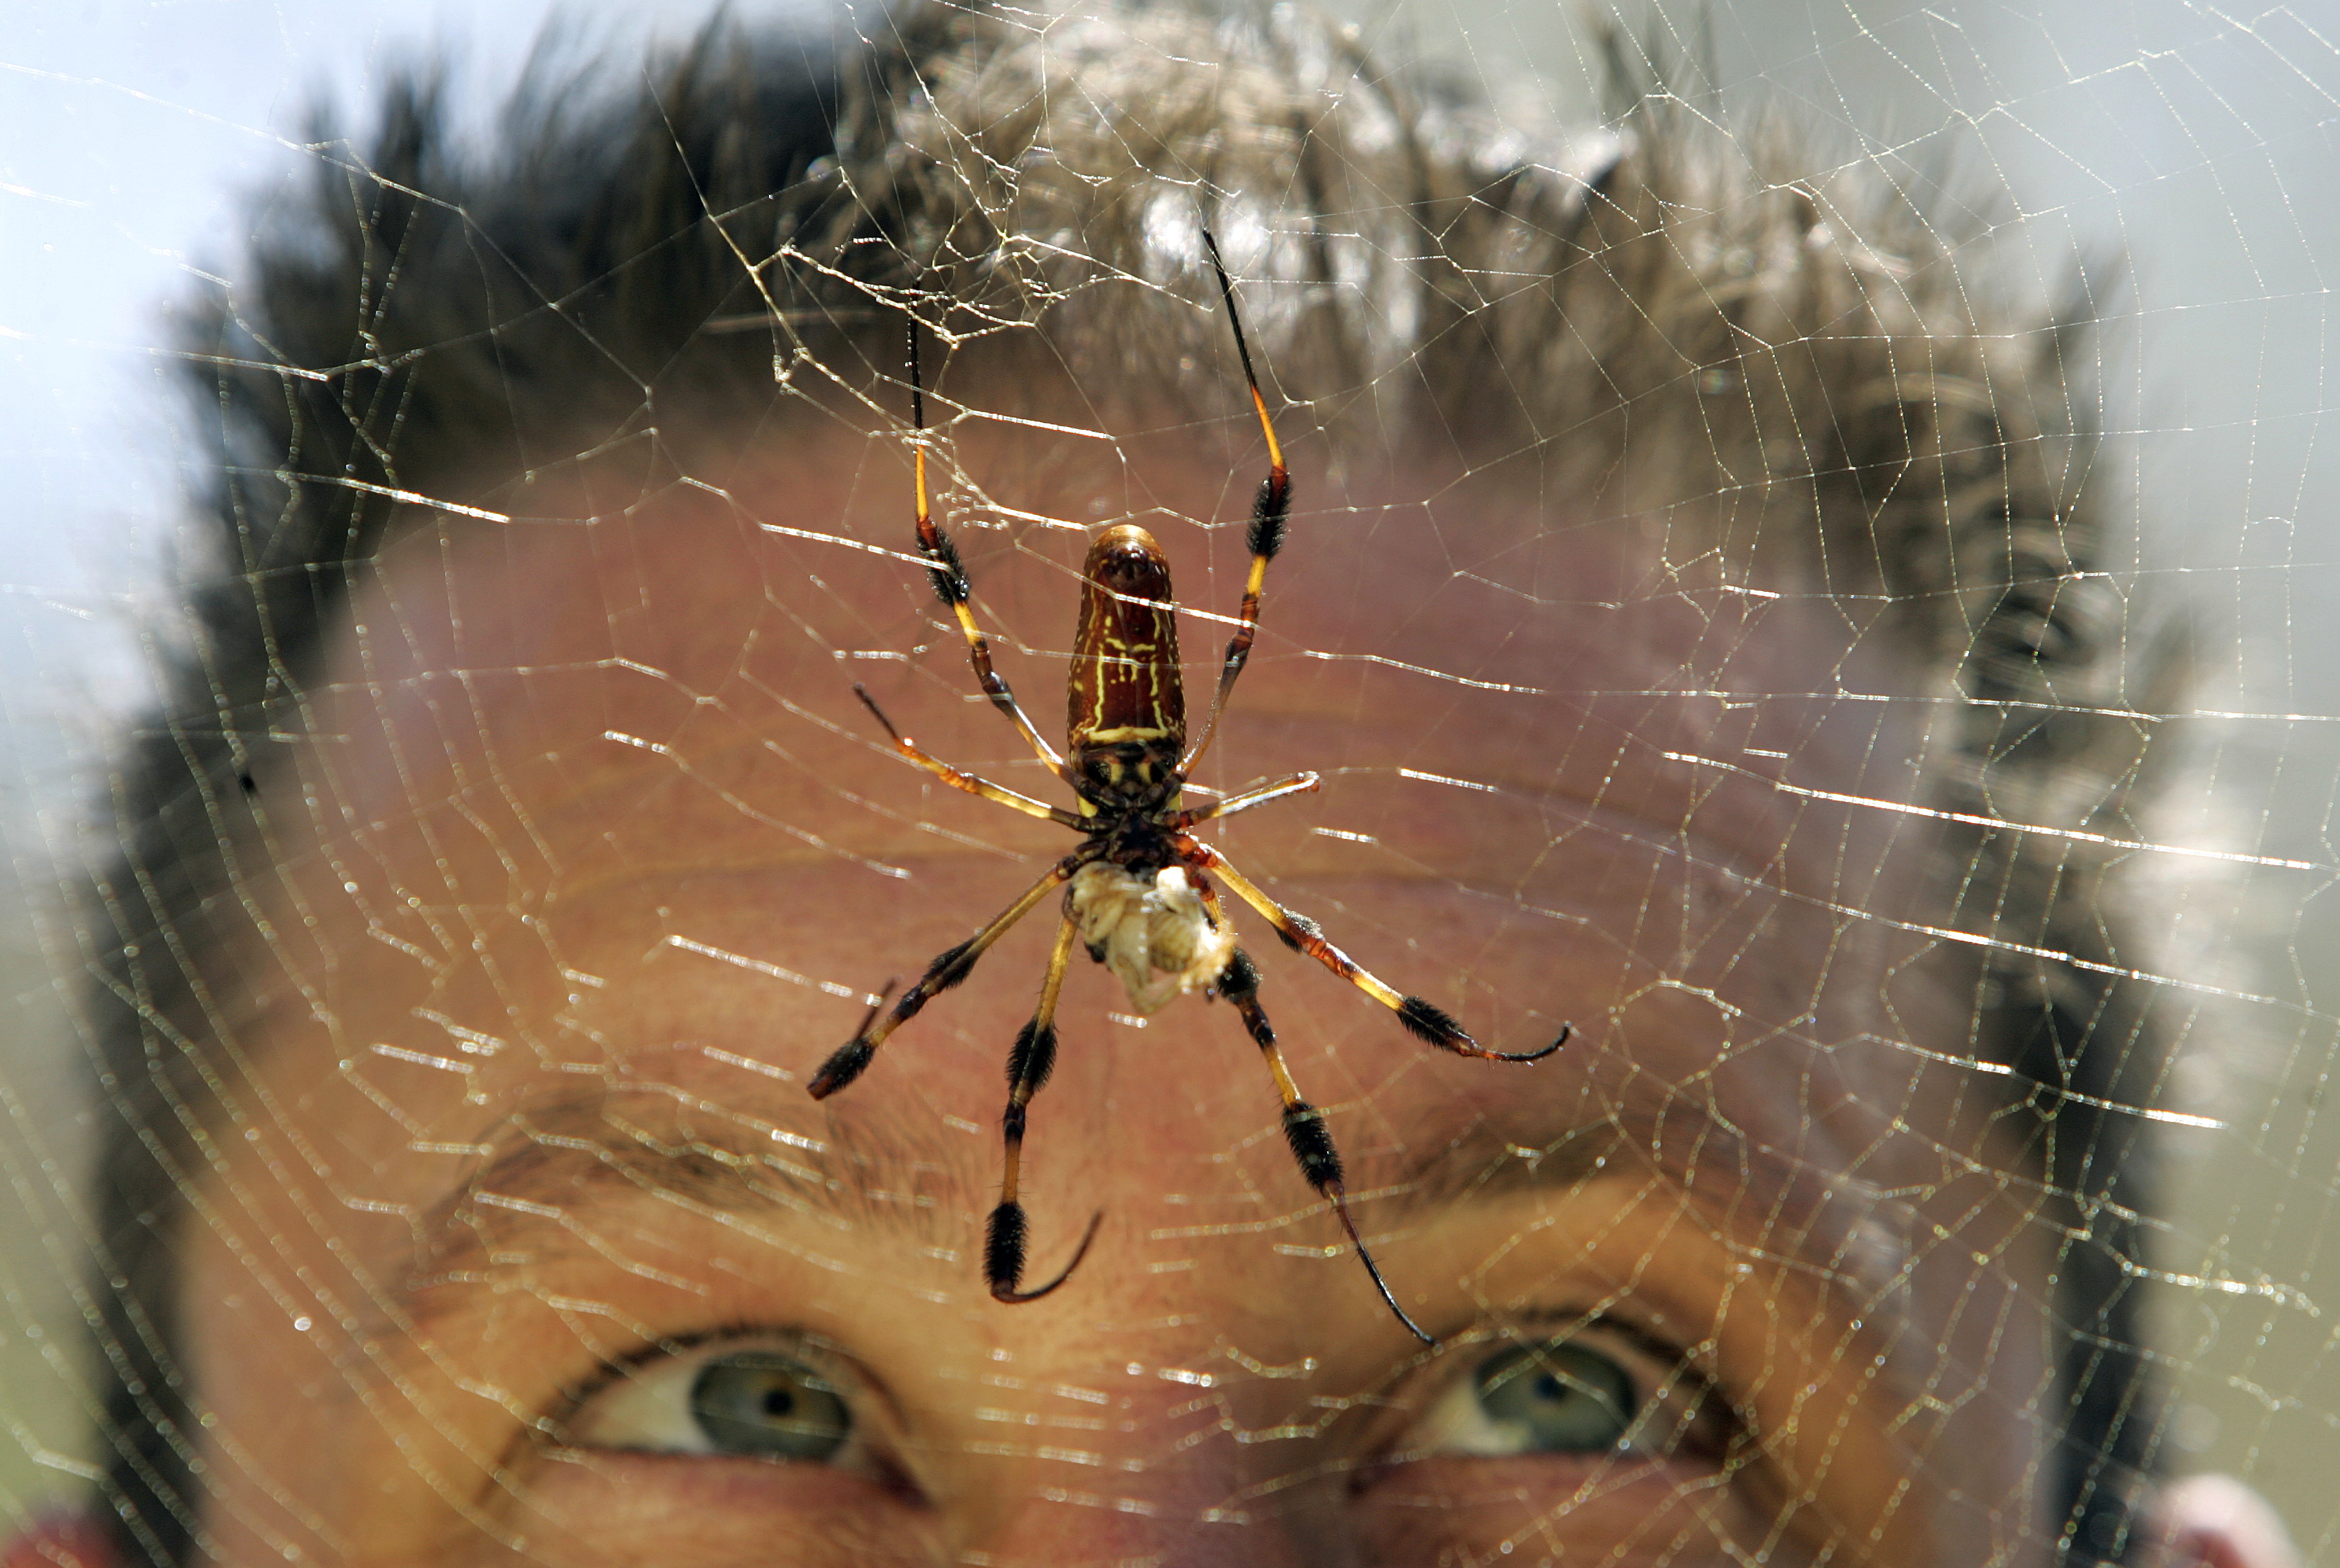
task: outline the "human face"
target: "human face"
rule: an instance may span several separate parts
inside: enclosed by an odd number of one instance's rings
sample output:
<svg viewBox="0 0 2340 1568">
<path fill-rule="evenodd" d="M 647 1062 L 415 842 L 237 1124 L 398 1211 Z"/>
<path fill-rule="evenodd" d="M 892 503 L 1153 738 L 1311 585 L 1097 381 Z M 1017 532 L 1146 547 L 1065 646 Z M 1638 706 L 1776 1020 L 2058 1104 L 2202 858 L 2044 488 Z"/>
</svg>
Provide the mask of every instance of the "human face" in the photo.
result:
<svg viewBox="0 0 2340 1568">
<path fill-rule="evenodd" d="M 1078 963 L 1060 1007 L 1061 1064 L 1035 1105 L 1023 1170 L 1042 1279 L 1098 1213 L 1096 1243 L 1065 1287 L 1034 1305 L 998 1305 L 981 1285 L 981 1220 L 996 1196 L 1003 1060 L 1033 1002 L 1056 919 L 1045 907 L 823 1104 L 804 1085 L 886 983 L 968 936 L 1070 845 L 1062 830 L 944 789 L 885 749 L 850 691 L 858 678 L 930 751 L 1036 795 L 1053 790 L 974 687 L 907 548 L 906 491 L 889 458 L 856 475 L 794 447 L 741 469 L 722 493 L 583 465 L 503 492 L 517 522 L 416 527 L 353 592 L 295 747 L 258 777 L 265 829 L 234 1058 L 186 1247 L 187 1325 L 213 1494 L 205 1523 L 231 1563 L 1424 1563 L 1496 1557 L 1631 1563 L 2043 1562 L 2044 1251 L 2035 1182 L 2009 1166 L 1963 1056 L 1966 1000 L 1935 974 L 1911 769 L 1925 747 L 1898 657 L 1855 613 L 1657 530 L 1529 513 L 1492 472 L 1401 504 L 1386 483 L 1310 495 L 1270 583 L 1263 640 L 1204 779 L 1230 786 L 1314 768 L 1323 791 L 1218 829 L 1229 857 L 1370 967 L 1506 1050 L 1579 1031 L 1559 1056 L 1522 1067 L 1441 1056 L 1234 907 L 1292 1068 L 1344 1151 L 1355 1214 L 1404 1308 L 1443 1342 L 1427 1352 L 1391 1316 L 1282 1145 L 1272 1083 L 1232 1009 L 1194 995 L 1137 1026 L 1106 971 Z M 1221 514 L 1244 484 L 1192 449 L 1125 447 L 1112 495 L 1079 459 L 1004 437 L 968 463 L 1022 476 L 1034 511 L 1136 513 L 1163 537 L 1189 610 L 1233 610 L 1240 546 L 1169 518 Z M 965 536 L 986 623 L 1044 650 L 1069 638 L 1080 537 L 1035 526 L 1016 551 Z M 1050 728 L 1061 660 L 1001 653 L 1032 711 Z"/>
</svg>

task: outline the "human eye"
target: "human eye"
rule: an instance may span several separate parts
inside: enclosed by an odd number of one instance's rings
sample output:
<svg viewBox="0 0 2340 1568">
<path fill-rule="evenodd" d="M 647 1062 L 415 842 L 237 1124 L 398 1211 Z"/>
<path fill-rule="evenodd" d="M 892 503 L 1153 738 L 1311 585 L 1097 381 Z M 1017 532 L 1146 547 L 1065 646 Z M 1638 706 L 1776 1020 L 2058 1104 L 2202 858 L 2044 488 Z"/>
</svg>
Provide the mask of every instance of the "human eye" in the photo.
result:
<svg viewBox="0 0 2340 1568">
<path fill-rule="evenodd" d="M 1730 1438 L 1730 1422 L 1721 1401 L 1682 1355 L 1629 1328 L 1597 1321 L 1559 1334 L 1482 1345 L 1435 1391 L 1399 1446 L 1401 1459 L 1462 1458 L 1500 1459 L 1613 1455 L 1719 1457 Z"/>
<path fill-rule="evenodd" d="M 699 1342 L 670 1343 L 611 1365 L 573 1396 L 570 1413 L 559 1425 L 566 1446 L 628 1452 L 736 1457 L 870 1471 L 872 1396 L 866 1381 L 840 1356 L 803 1337 L 726 1335 Z"/>
<path fill-rule="evenodd" d="M 1779 1476 L 1768 1466 L 1760 1443 L 1693 1355 L 1627 1321 L 1600 1314 L 1557 1316 L 1459 1337 L 1391 1390 L 1386 1414 L 1403 1428 L 1353 1482 L 1375 1568 L 1451 1561 L 1495 1562 L 1525 1543 L 1544 1562 L 1601 1562 L 1617 1568 L 1727 1568 L 1756 1559 L 1805 1568 L 1817 1562 L 1802 1537 L 1781 1538 L 1775 1530 Z"/>
</svg>

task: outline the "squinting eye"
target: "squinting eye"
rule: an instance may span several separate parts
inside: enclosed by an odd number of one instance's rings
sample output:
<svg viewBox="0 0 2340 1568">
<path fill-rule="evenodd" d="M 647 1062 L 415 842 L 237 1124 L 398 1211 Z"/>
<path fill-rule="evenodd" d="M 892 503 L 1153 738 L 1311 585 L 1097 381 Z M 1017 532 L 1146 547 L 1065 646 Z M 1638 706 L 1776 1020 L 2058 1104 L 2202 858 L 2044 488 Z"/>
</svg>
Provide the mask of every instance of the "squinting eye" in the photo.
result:
<svg viewBox="0 0 2340 1568">
<path fill-rule="evenodd" d="M 1612 1358 L 1576 1344 L 1562 1342 L 1512 1350 L 1485 1362 L 1473 1379 L 1474 1396 L 1486 1422 L 1518 1453 L 1591 1453 L 1613 1448 L 1626 1438 L 1641 1403 L 1631 1374 Z"/>
<path fill-rule="evenodd" d="M 845 1463 L 857 1423 L 847 1388 L 799 1355 L 772 1346 L 739 1346 L 736 1341 L 685 1355 L 659 1358 L 626 1369 L 588 1395 L 567 1424 L 566 1441 L 575 1445 L 638 1451 L 744 1456 L 803 1463 Z"/>
</svg>

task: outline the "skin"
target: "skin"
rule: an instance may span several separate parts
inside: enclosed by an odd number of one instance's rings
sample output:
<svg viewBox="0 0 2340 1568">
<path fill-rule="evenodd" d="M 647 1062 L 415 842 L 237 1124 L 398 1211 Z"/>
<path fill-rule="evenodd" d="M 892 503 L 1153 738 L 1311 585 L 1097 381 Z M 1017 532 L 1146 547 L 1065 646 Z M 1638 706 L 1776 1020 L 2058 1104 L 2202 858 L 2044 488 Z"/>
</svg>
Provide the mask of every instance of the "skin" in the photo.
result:
<svg viewBox="0 0 2340 1568">
<path fill-rule="evenodd" d="M 947 789 L 893 757 L 849 690 L 858 677 L 931 752 L 1043 799 L 1064 799 L 974 690 L 958 640 L 910 561 L 904 467 L 890 444 L 857 471 L 782 441 L 724 490 L 647 486 L 614 455 L 501 490 L 512 524 L 417 521 L 361 583 L 305 711 L 307 740 L 263 760 L 243 992 L 186 1258 L 186 1325 L 212 1493 L 206 1525 L 227 1563 L 2045 1563 L 2049 1209 L 2002 1148 L 1994 1080 L 1964 1067 L 1966 1002 L 1930 938 L 1924 823 L 1832 798 L 1915 799 L 1919 682 L 1859 608 L 1746 580 L 1679 538 L 1530 517 L 1493 475 L 1403 504 L 1363 480 L 1312 495 L 1325 454 L 1304 451 L 1293 543 L 1271 574 L 1261 644 L 1198 781 L 1229 788 L 1314 768 L 1324 789 L 1205 831 L 1238 865 L 1391 982 L 1448 1008 L 1489 1046 L 1530 1049 L 1574 1021 L 1571 1047 L 1532 1067 L 1441 1057 L 1228 899 L 1302 1090 L 1326 1108 L 1359 1222 L 1404 1307 L 1443 1343 L 1428 1354 L 1393 1319 L 1282 1145 L 1270 1079 L 1230 1007 L 1189 997 L 1135 1028 L 1117 984 L 1077 958 L 1060 1007 L 1061 1064 L 1034 1105 L 1023 1177 L 1035 1227 L 1030 1281 L 1053 1276 L 1095 1211 L 1096 1244 L 1065 1287 L 1031 1305 L 995 1304 L 980 1280 L 981 1219 L 996 1195 L 1002 1068 L 1054 938 L 1051 902 L 885 1047 L 864 1078 L 821 1105 L 803 1087 L 887 981 L 974 931 L 1069 847 L 1070 834 Z M 1116 468 L 1030 440 L 968 438 L 961 461 L 1033 512 L 1142 520 L 1164 539 L 1182 596 L 1197 711 L 1243 568 L 1238 535 L 1175 520 L 1241 515 L 1224 451 L 1125 442 Z M 1685 1442 L 1625 1454 L 1442 1452 L 1437 1422 L 1491 1355 L 1571 1333 L 1699 1414 Z M 808 1359 L 846 1393 L 858 1434 L 837 1464 L 652 1451 L 618 1398 L 735 1341 Z M 1082 533 L 1036 528 L 960 536 L 1003 669 L 1045 730 L 1055 729 Z"/>
</svg>

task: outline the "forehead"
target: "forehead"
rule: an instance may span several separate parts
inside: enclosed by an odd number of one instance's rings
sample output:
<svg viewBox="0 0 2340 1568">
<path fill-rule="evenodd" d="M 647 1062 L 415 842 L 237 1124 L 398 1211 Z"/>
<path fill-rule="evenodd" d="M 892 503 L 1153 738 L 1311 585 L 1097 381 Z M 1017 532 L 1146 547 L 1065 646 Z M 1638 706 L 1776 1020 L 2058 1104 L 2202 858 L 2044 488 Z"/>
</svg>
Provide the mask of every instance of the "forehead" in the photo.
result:
<svg viewBox="0 0 2340 1568">
<path fill-rule="evenodd" d="M 1321 791 L 1225 825 L 1218 841 L 1277 897 L 1340 926 L 1339 939 L 1496 1033 L 1544 1039 L 1568 1020 L 1597 1045 L 1557 1075 L 1649 1131 L 1692 1089 L 1758 1101 L 1805 1175 L 1830 1120 L 1909 1107 L 1924 1057 L 1907 1051 L 1909 1000 L 1928 991 L 1922 845 L 1890 805 L 1911 799 L 1923 743 L 1908 668 L 1860 611 L 1719 550 L 1713 520 L 1526 512 L 1500 474 L 1325 479 L 1337 456 L 1300 442 L 1293 541 L 1270 572 L 1258 646 L 1198 783 L 1220 789 L 1314 769 Z M 290 880 L 312 913 L 328 1012 L 402 997 L 404 1050 L 442 1049 L 441 1026 L 527 1041 L 539 1065 L 667 1047 L 737 1007 L 731 1054 L 771 1052 L 756 989 L 825 1010 L 812 1032 L 847 1032 L 863 997 L 979 923 L 1066 848 L 1060 830 L 937 788 L 887 750 L 853 692 L 861 681 L 928 751 L 1036 797 L 1059 793 L 974 687 L 962 644 L 909 549 L 907 464 L 884 442 L 845 461 L 818 443 L 778 446 L 740 465 L 729 485 L 654 487 L 587 465 L 505 491 L 508 524 L 461 518 L 407 531 L 359 588 L 309 708 L 319 742 L 296 755 L 310 852 Z M 1139 520 L 1160 537 L 1172 566 L 1199 706 L 1243 590 L 1245 455 L 1127 441 L 1108 461 L 1031 435 L 967 443 L 963 466 L 1024 487 L 1029 514 Z M 1046 732 L 1060 709 L 1086 530 L 976 513 L 959 533 L 999 665 Z M 1405 1109 L 1425 1126 L 1502 1120 L 1506 1096 L 1464 1075 Z M 693 1019 L 670 1021 L 694 962 L 732 988 L 692 992 Z M 969 1095 L 998 1067 L 970 1027 Z"/>
<path fill-rule="evenodd" d="M 1815 788 L 1889 806 L 1916 798 L 1925 680 L 1873 597 L 1828 595 L 1791 552 L 1732 546 L 1808 532 L 1805 499 L 1789 496 L 1773 528 L 1744 501 L 1717 499 L 1627 515 L 1554 500 L 1501 463 L 1470 471 L 1356 464 L 1338 441 L 1295 441 L 1293 540 L 1269 572 L 1258 642 L 1223 744 L 1198 783 L 1224 786 L 1279 767 L 1278 741 L 1305 746 L 1322 771 L 1374 759 L 1431 771 L 1437 757 L 1512 799 L 1571 798 L 1623 809 L 1661 830 L 1706 834 L 1760 864 L 1775 857 L 1790 818 L 1818 815 L 1898 837 L 1897 814 L 1814 810 Z M 915 552 L 905 442 L 832 432 L 765 443 L 722 466 L 723 482 L 647 479 L 639 464 L 585 461 L 507 486 L 492 497 L 511 521 L 421 522 L 388 549 L 324 656 L 326 690 L 366 728 L 431 727 L 449 760 L 464 747 L 575 743 L 559 731 L 590 702 L 652 722 L 686 715 L 756 738 L 863 729 L 857 680 L 933 736 L 1014 771 L 1032 769 L 1009 728 L 978 709 L 962 646 Z M 1106 441 L 977 423 L 957 442 L 935 504 L 974 571 L 977 617 L 1027 709 L 1052 732 L 1073 639 L 1084 548 L 1106 522 L 1135 521 L 1157 533 L 1166 553 L 1195 688 L 1216 677 L 1215 649 L 1233 629 L 1249 561 L 1241 526 L 1262 461 L 1255 449 L 1177 429 Z M 533 716 L 487 707 L 455 729 L 420 714 L 452 681 L 482 701 L 527 694 Z"/>
</svg>

